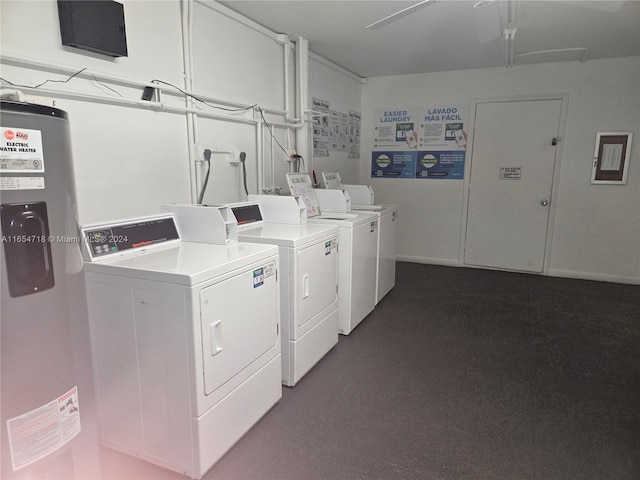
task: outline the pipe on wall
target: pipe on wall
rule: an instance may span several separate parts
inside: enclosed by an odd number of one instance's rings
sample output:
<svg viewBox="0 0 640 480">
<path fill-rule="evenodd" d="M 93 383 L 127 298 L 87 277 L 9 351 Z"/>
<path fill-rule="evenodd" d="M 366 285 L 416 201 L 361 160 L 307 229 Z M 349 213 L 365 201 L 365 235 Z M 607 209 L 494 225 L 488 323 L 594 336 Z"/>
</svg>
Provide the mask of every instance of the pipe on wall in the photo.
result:
<svg viewBox="0 0 640 480">
<path fill-rule="evenodd" d="M 307 109 L 308 99 L 308 63 L 309 57 L 308 40 L 302 37 L 297 37 L 296 44 L 296 116 L 299 120 L 299 128 L 296 129 L 296 148 L 299 154 L 309 161 L 308 165 L 309 171 L 311 168 L 311 160 L 310 147 L 311 145 L 309 132 L 305 125 L 305 117 Z"/>
<path fill-rule="evenodd" d="M 256 158 L 257 182 L 257 194 L 263 193 L 264 184 L 263 171 L 264 155 L 263 132 L 263 127 L 262 123 L 257 123 L 255 130 Z"/>
<path fill-rule="evenodd" d="M 201 183 L 198 168 L 196 146 L 198 142 L 197 116 L 191 112 L 186 112 L 187 119 L 188 155 L 188 159 L 190 178 L 190 182 L 191 200 L 193 204 L 197 203 Z M 192 32 L 193 28 L 191 0 L 182 0 L 181 4 L 182 22 L 182 36 L 183 58 L 185 77 L 185 83 L 184 88 L 190 91 L 193 87 L 192 76 L 191 77 L 192 67 Z M 186 96 L 184 105 L 188 108 L 193 108 L 193 98 Z"/>
</svg>

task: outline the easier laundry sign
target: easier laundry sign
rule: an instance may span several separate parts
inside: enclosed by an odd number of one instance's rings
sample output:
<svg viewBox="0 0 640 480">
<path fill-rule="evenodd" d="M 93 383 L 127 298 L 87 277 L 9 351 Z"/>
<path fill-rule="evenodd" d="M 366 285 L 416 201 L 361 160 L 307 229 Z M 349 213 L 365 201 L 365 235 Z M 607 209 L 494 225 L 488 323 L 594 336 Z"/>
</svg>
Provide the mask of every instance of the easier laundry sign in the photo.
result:
<svg viewBox="0 0 640 480">
<path fill-rule="evenodd" d="M 463 179 L 466 153 L 466 135 L 462 110 L 458 105 L 445 105 L 442 106 L 380 109 L 374 111 L 374 143 L 371 160 L 371 176 L 378 178 L 459 179 Z"/>
</svg>

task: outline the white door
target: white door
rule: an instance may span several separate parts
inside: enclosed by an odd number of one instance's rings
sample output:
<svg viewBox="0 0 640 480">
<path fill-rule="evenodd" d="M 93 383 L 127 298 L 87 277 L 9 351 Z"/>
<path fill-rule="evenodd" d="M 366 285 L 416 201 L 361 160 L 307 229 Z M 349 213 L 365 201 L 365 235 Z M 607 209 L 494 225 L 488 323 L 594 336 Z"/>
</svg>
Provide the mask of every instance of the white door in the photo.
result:
<svg viewBox="0 0 640 480">
<path fill-rule="evenodd" d="M 495 268 L 539 273 L 543 272 L 556 152 L 556 139 L 559 134 L 562 100 L 557 98 L 547 100 L 511 101 L 480 103 L 476 105 L 472 161 L 469 188 L 464 264 Z"/>
</svg>

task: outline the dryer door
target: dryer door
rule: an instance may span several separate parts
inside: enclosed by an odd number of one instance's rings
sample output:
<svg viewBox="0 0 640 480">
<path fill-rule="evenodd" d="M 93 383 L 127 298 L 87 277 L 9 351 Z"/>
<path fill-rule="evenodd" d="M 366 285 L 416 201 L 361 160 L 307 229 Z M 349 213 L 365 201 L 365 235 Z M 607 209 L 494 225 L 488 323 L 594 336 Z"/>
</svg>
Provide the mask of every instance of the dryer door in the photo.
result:
<svg viewBox="0 0 640 480">
<path fill-rule="evenodd" d="M 337 302 L 338 262 L 337 236 L 323 240 L 308 247 L 302 249 L 297 252 L 297 284 L 296 289 L 297 311 L 297 327 L 301 327 L 333 303 Z"/>
<path fill-rule="evenodd" d="M 230 278 L 206 288 L 200 292 L 204 379 L 205 395 L 209 395 L 222 385 L 275 346 L 278 342 L 278 294 L 275 262 L 270 262 L 259 268 L 250 268 Z"/>
</svg>

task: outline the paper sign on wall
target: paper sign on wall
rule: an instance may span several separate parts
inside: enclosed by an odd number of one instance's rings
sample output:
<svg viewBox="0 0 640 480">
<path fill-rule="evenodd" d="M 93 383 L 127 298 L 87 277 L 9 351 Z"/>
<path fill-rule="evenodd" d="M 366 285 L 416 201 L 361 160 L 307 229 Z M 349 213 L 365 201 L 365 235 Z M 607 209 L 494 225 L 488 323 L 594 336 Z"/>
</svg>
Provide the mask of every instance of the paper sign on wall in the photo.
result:
<svg viewBox="0 0 640 480">
<path fill-rule="evenodd" d="M 359 153 L 360 143 L 360 122 L 361 116 L 359 112 L 352 111 L 345 113 L 331 110 L 329 101 L 312 97 L 313 122 L 313 157 L 329 157 L 331 151 L 340 151 L 347 152 L 348 158 L 358 159 L 360 155 Z"/>
<path fill-rule="evenodd" d="M 522 171 L 521 167 L 500 167 L 500 180 L 520 180 L 521 178 Z"/>
</svg>

